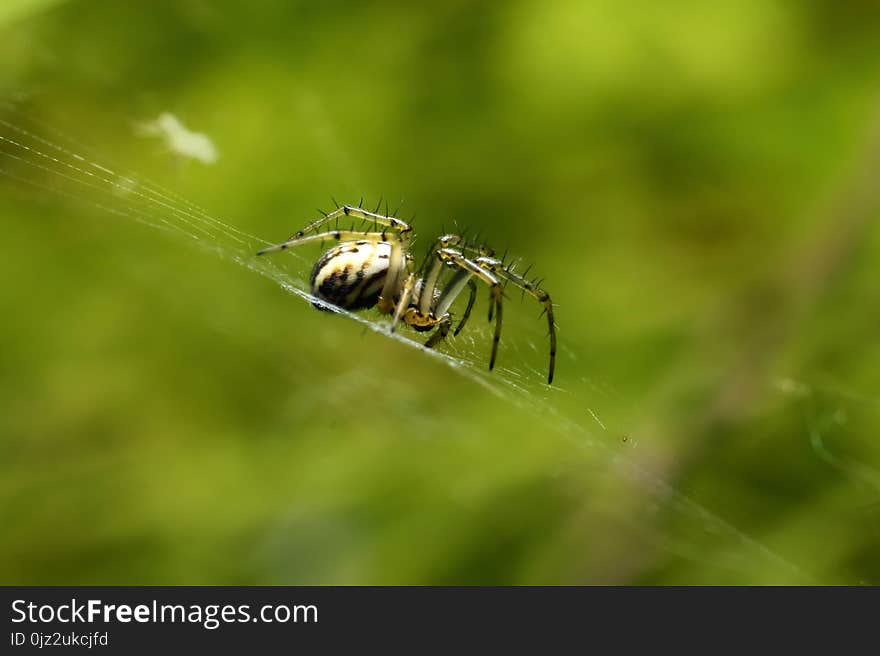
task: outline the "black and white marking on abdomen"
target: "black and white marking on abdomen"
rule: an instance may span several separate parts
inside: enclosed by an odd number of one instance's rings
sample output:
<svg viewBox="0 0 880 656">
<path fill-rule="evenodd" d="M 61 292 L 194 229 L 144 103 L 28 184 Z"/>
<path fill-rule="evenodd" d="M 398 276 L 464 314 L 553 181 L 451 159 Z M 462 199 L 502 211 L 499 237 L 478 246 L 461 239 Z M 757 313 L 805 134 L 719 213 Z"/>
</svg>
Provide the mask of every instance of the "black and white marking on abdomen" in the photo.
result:
<svg viewBox="0 0 880 656">
<path fill-rule="evenodd" d="M 374 306 L 384 285 L 390 259 L 391 245 L 384 242 L 375 243 L 364 241 L 343 243 L 327 251 L 321 256 L 313 269 L 311 277 L 311 293 L 315 296 L 335 305 L 349 310 L 368 308 Z"/>
</svg>

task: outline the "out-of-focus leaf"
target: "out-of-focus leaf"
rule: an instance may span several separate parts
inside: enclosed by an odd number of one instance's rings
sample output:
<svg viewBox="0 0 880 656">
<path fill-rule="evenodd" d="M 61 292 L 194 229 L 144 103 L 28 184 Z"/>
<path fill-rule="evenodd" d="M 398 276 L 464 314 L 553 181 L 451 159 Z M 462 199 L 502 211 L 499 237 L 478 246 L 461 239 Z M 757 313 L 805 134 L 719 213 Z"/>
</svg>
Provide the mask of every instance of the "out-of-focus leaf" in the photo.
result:
<svg viewBox="0 0 880 656">
<path fill-rule="evenodd" d="M 0 26 L 4 26 L 16 20 L 25 18 L 33 14 L 61 3 L 64 0 L 4 0 L 0 5 Z"/>
</svg>

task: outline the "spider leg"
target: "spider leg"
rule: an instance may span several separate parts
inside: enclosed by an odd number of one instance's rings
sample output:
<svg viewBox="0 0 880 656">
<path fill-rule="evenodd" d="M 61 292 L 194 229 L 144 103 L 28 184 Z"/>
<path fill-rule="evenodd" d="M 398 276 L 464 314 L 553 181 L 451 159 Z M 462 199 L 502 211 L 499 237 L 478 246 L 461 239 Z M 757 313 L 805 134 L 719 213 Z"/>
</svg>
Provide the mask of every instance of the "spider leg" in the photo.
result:
<svg viewBox="0 0 880 656">
<path fill-rule="evenodd" d="M 372 223 L 376 227 L 390 228 L 401 235 L 411 232 L 412 228 L 405 222 L 397 218 L 368 211 L 358 206 L 344 205 L 308 224 L 294 235 L 292 239 L 302 237 L 313 232 L 317 232 L 319 228 L 344 216 Z"/>
<path fill-rule="evenodd" d="M 456 266 L 463 270 L 468 272 L 489 286 L 492 296 L 492 300 L 495 306 L 495 328 L 489 366 L 490 371 L 494 368 L 498 347 L 500 340 L 502 324 L 502 287 L 497 277 L 490 271 L 464 256 L 461 252 L 450 248 L 444 248 L 437 252 L 439 258 Z"/>
<path fill-rule="evenodd" d="M 401 288 L 400 279 L 404 272 L 411 269 L 410 258 L 403 242 L 399 238 L 391 241 L 392 245 L 389 262 L 389 267 L 384 285 L 381 291 L 377 307 L 381 311 L 389 314 L 394 306 L 394 297 Z M 415 274 L 410 271 L 403 290 L 409 296 L 414 288 L 416 279 Z M 409 298 L 405 303 L 398 304 L 392 324 L 391 331 L 393 332 L 401 312 L 405 309 Z M 384 239 L 386 233 L 381 233 Z"/>
<path fill-rule="evenodd" d="M 523 290 L 542 304 L 544 309 L 542 313 L 547 315 L 550 343 L 550 358 L 548 378 L 548 384 L 552 383 L 555 369 L 556 341 L 556 326 L 554 318 L 551 296 L 538 285 L 515 273 L 503 265 L 500 260 L 489 257 L 478 257 L 475 262 L 480 266 Z M 498 309 L 500 310 L 500 303 Z"/>
<path fill-rule="evenodd" d="M 417 274 L 410 272 L 407 277 L 402 289 L 400 297 L 396 306 L 391 326 L 390 331 L 394 332 L 402 314 L 407 307 L 415 285 Z"/>
<path fill-rule="evenodd" d="M 495 251 L 488 245 L 477 243 L 463 244 L 458 249 L 463 253 L 475 256 L 475 261 L 479 261 L 480 257 L 486 257 L 490 258 L 494 257 Z M 490 290 L 489 298 L 488 315 L 488 321 L 491 322 L 494 315 L 495 305 L 493 293 Z M 461 327 L 460 325 L 456 332 L 460 331 Z"/>
<path fill-rule="evenodd" d="M 475 301 L 476 285 L 471 279 L 474 274 L 465 268 L 459 270 L 448 283 L 438 299 L 433 310 L 434 315 L 439 317 L 446 313 L 453 302 L 463 290 L 466 284 L 470 286 L 470 295 L 466 309 L 461 321 L 454 333 L 455 336 L 460 332 L 468 318 Z M 445 261 L 440 256 L 438 248 L 447 248 L 447 244 L 452 244 L 454 239 L 463 240 L 459 235 L 446 235 L 438 239 L 429 257 L 435 257 L 437 261 Z M 461 254 L 469 252 L 481 255 L 491 251 L 491 249 L 463 244 L 457 247 Z M 428 265 L 426 261 L 421 270 L 426 270 Z M 490 292 L 490 305 L 493 298 Z"/>
<path fill-rule="evenodd" d="M 437 300 L 432 310 L 434 316 L 442 316 L 447 313 L 450 306 L 463 290 L 466 285 L 470 285 L 475 288 L 472 278 L 474 274 L 466 269 L 459 269 L 448 283 Z M 436 255 L 439 260 L 440 258 L 438 250 Z M 473 304 L 471 300 L 469 307 Z"/>
<path fill-rule="evenodd" d="M 395 244 L 399 245 L 400 241 L 395 235 L 382 232 L 368 232 L 348 230 L 333 230 L 331 231 L 296 237 L 284 242 L 266 247 L 255 254 L 262 255 L 271 252 L 283 250 L 309 242 L 330 240 L 341 241 L 354 241 L 387 242 L 391 243 L 393 248 Z"/>
<path fill-rule="evenodd" d="M 473 306 L 476 299 L 477 289 L 476 285 L 472 279 L 468 279 L 468 284 L 470 291 L 467 305 L 460 322 L 452 335 L 457 336 L 464 326 L 470 315 Z"/>
<path fill-rule="evenodd" d="M 432 348 L 445 339 L 449 332 L 451 323 L 452 322 L 448 319 L 441 321 L 438 325 L 436 330 L 424 344 L 425 348 Z"/>
<path fill-rule="evenodd" d="M 446 248 L 452 246 L 457 246 L 462 240 L 461 236 L 454 234 L 447 234 L 438 238 L 429 252 L 428 259 L 422 266 L 422 272 L 427 271 L 421 287 L 419 301 L 419 311 L 423 314 L 428 314 L 431 310 L 434 300 L 435 289 L 445 261 L 436 256 L 437 251 L 442 248 Z"/>
</svg>

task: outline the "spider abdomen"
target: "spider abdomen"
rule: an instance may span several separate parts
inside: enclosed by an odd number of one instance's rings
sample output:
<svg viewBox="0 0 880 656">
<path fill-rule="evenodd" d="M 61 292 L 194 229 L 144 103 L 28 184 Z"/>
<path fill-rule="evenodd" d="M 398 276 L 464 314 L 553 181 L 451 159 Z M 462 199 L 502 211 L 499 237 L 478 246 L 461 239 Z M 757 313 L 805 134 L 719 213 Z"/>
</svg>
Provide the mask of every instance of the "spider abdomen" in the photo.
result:
<svg viewBox="0 0 880 656">
<path fill-rule="evenodd" d="M 375 306 L 385 282 L 391 253 L 391 245 L 384 242 L 357 241 L 340 244 L 322 254 L 312 270 L 311 279 L 311 293 L 315 296 L 339 307 L 351 310 L 365 309 Z"/>
</svg>

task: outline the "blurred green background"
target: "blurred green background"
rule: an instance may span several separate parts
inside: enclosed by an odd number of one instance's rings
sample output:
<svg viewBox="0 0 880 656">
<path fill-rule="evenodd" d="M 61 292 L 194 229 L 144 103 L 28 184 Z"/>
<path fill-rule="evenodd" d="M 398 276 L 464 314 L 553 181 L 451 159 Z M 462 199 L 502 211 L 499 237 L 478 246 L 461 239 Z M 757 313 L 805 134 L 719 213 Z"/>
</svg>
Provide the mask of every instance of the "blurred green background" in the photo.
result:
<svg viewBox="0 0 880 656">
<path fill-rule="evenodd" d="M 673 584 L 880 583 L 880 230 L 880 10 L 874 2 L 750 0 L 652 2 L 552 1 L 410 3 L 7 0 L 0 11 L 0 95 L 15 102 L 0 108 L 0 210 L 5 248 L 0 263 L 0 582 L 7 584 Z M 8 140 L 50 152 L 54 143 L 136 171 L 246 232 L 280 241 L 336 199 L 404 199 L 403 216 L 416 212 L 417 254 L 452 219 L 532 262 L 558 306 L 561 356 L 553 389 L 543 384 L 546 344 L 537 306 L 511 292 L 497 371 L 484 374 L 489 346 L 482 293 L 470 333 L 445 348 L 472 363 L 462 371 L 344 318 L 320 313 L 271 282 L 174 234 L 151 230 L 96 206 L 127 209 L 136 199 L 71 169 Z M 220 159 L 208 165 L 176 155 L 138 128 L 165 111 L 213 140 Z M 319 250 L 304 248 L 302 257 L 274 261 L 301 280 Z"/>
</svg>

